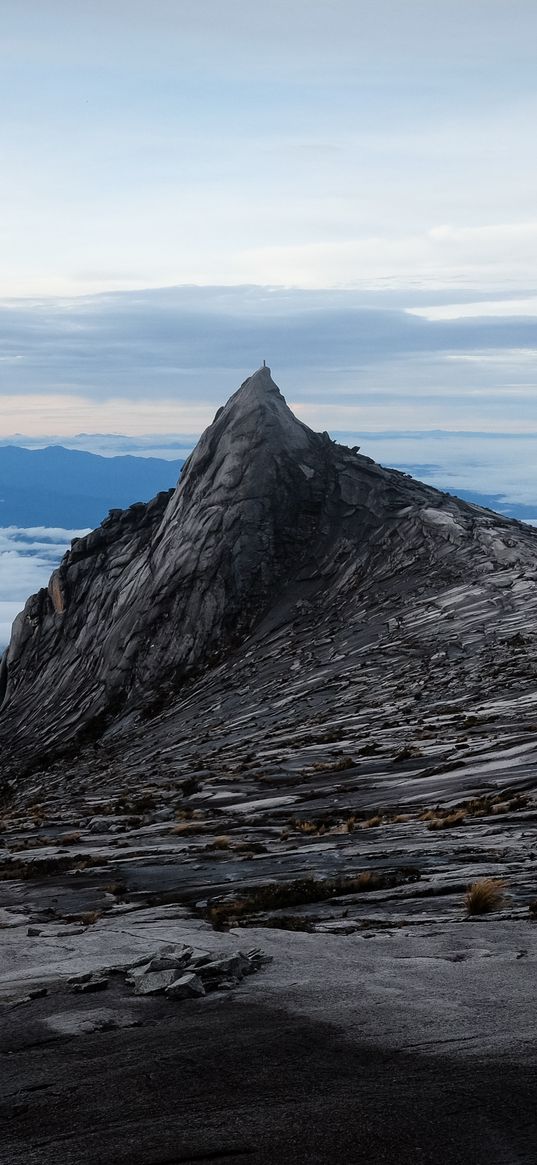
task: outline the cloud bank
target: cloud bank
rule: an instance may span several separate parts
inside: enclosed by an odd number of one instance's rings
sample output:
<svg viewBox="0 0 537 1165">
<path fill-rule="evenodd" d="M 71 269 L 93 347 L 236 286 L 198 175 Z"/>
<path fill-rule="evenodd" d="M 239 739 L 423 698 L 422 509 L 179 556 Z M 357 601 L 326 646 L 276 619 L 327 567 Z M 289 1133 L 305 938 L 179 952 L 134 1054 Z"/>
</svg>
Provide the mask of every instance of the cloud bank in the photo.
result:
<svg viewBox="0 0 537 1165">
<path fill-rule="evenodd" d="M 57 528 L 37 527 L 25 529 L 13 526 L 0 528 L 0 652 L 9 640 L 12 623 L 17 613 L 23 608 L 27 598 L 48 583 L 49 577 L 70 545 L 71 540 L 84 534 L 87 530 L 68 530 Z"/>
<path fill-rule="evenodd" d="M 527 314 L 489 314 L 498 293 L 476 300 L 476 289 L 449 293 L 312 292 L 250 286 L 238 288 L 181 287 L 62 300 L 15 300 L 0 302 L 0 393 L 2 397 L 2 436 L 23 432 L 29 435 L 117 432 L 131 436 L 162 432 L 198 433 L 239 383 L 266 359 L 296 411 L 314 427 L 347 429 L 434 428 L 520 432 L 537 427 L 536 357 L 537 351 L 537 296 L 527 292 L 523 303 Z M 427 318 L 427 314 L 443 312 L 448 318 Z"/>
</svg>

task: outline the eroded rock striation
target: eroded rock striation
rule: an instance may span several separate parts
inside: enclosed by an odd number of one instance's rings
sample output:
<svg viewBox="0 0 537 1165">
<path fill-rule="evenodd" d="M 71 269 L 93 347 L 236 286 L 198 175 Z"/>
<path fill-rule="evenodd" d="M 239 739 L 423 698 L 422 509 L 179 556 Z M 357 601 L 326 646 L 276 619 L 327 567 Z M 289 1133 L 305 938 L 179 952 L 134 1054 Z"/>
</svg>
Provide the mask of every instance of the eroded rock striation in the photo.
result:
<svg viewBox="0 0 537 1165">
<path fill-rule="evenodd" d="M 113 511 L 96 531 L 74 542 L 46 589 L 31 598 L 17 620 L 2 664 L 0 733 L 4 750 L 18 762 L 98 737 L 113 725 L 131 729 L 158 708 L 183 698 L 186 684 L 240 652 L 254 631 L 272 626 L 311 626 L 311 609 L 321 610 L 370 642 L 389 629 L 393 636 L 408 612 L 431 597 L 451 625 L 445 638 L 451 652 L 464 651 L 465 625 L 478 623 L 485 633 L 496 634 L 510 604 L 502 601 L 513 580 L 499 575 L 517 566 L 519 608 L 534 596 L 537 573 L 537 537 L 533 531 L 386 469 L 304 426 L 291 412 L 265 366 L 248 379 L 218 413 L 190 457 L 176 489 L 125 511 Z M 427 637 L 430 618 L 424 613 L 418 634 Z M 451 587 L 451 599 L 438 598 Z"/>
</svg>

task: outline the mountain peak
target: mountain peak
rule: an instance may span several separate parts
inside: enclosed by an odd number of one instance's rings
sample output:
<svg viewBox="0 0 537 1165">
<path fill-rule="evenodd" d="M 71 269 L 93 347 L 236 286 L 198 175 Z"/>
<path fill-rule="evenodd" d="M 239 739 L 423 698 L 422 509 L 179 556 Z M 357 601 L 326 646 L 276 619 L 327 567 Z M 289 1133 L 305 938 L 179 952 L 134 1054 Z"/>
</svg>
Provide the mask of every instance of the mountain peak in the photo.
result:
<svg viewBox="0 0 537 1165">
<path fill-rule="evenodd" d="M 381 635 L 387 621 L 396 622 L 421 594 L 436 596 L 451 584 L 460 584 L 457 601 L 463 605 L 468 578 L 478 578 L 481 590 L 503 563 L 518 562 L 537 570 L 536 534 L 381 466 L 307 428 L 291 411 L 265 365 L 248 378 L 219 411 L 188 460 L 174 493 L 111 515 L 96 531 L 76 541 L 45 589 L 31 598 L 16 622 L 0 680 L 5 696 L 0 724 L 0 736 L 5 753 L 21 759 L 45 749 L 53 752 L 81 737 L 126 724 L 157 701 L 181 702 L 184 685 L 234 656 L 265 626 L 280 626 L 288 636 L 304 618 L 303 641 L 307 657 L 316 651 L 310 616 L 296 612 L 318 610 L 338 624 L 345 618 L 349 640 Z M 490 610 L 498 611 L 495 591 Z"/>
<path fill-rule="evenodd" d="M 260 407 L 264 409 L 274 410 L 280 408 L 290 415 L 296 423 L 296 419 L 288 408 L 285 400 L 279 388 L 272 378 L 271 369 L 264 364 L 242 383 L 240 387 L 229 399 L 217 415 L 227 415 L 238 410 L 245 411 Z"/>
</svg>

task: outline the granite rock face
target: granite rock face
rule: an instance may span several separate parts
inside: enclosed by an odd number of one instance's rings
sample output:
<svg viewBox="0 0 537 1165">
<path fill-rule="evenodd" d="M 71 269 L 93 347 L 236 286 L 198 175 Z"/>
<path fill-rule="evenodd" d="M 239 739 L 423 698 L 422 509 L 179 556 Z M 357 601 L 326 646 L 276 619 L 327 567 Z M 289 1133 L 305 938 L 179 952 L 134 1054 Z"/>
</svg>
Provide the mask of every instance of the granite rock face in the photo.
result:
<svg viewBox="0 0 537 1165">
<path fill-rule="evenodd" d="M 444 614 L 461 626 L 478 604 L 482 624 L 502 614 L 502 586 L 490 577 L 515 565 L 534 592 L 537 575 L 537 535 L 531 530 L 432 489 L 311 431 L 292 414 L 265 366 L 247 380 L 218 413 L 188 461 L 176 490 L 124 511 L 113 511 L 97 530 L 75 542 L 45 589 L 31 598 L 17 620 L 2 664 L 0 738 L 8 769 L 111 734 L 131 733 L 142 721 L 147 735 L 154 712 L 183 702 L 193 683 L 244 651 L 253 634 L 276 627 L 310 625 L 312 608 L 343 618 L 348 628 L 365 628 L 365 637 L 378 638 L 378 620 L 394 637 L 409 606 L 458 586 L 465 588 L 462 601 Z M 462 649 L 456 625 L 448 639 L 454 652 Z M 520 607 L 527 600 L 527 586 L 520 589 Z"/>
</svg>

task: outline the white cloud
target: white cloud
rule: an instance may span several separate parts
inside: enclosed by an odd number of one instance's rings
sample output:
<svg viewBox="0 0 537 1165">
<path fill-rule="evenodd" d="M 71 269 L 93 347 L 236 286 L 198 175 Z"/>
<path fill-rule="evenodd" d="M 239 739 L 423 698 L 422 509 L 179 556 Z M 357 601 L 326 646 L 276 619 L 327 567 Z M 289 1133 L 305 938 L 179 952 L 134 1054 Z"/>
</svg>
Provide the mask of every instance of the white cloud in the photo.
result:
<svg viewBox="0 0 537 1165">
<path fill-rule="evenodd" d="M 0 527 L 0 651 L 9 640 L 11 625 L 18 612 L 23 608 L 27 598 L 48 583 L 49 577 L 68 548 L 72 539 L 87 532 L 83 530 L 67 530 L 59 528 L 35 527 L 31 528 L 9 527 Z"/>
<path fill-rule="evenodd" d="M 537 262 L 537 221 L 482 226 L 460 227 L 444 225 L 433 226 L 421 232 L 372 234 L 335 241 L 256 247 L 243 250 L 238 254 L 233 270 L 236 280 L 279 283 L 307 288 L 336 287 L 417 287 L 432 288 L 461 286 L 511 288 L 532 286 Z M 456 318 L 436 316 L 430 318 Z"/>
<path fill-rule="evenodd" d="M 425 306 L 406 309 L 407 313 L 419 316 L 432 321 L 441 320 L 453 320 L 465 318 L 512 317 L 537 317 L 537 296 L 504 300 L 480 300 L 473 302 Z M 535 352 L 531 352 L 531 357 L 535 360 Z"/>
</svg>

